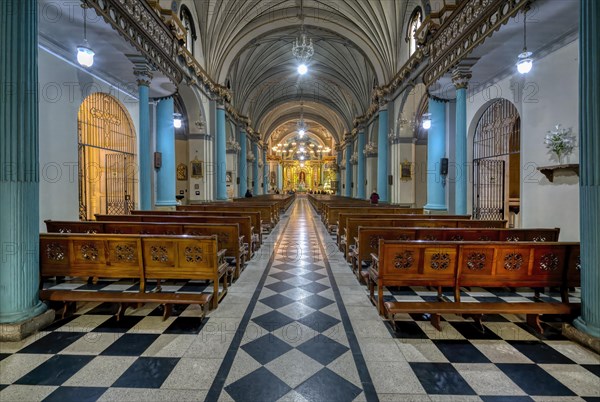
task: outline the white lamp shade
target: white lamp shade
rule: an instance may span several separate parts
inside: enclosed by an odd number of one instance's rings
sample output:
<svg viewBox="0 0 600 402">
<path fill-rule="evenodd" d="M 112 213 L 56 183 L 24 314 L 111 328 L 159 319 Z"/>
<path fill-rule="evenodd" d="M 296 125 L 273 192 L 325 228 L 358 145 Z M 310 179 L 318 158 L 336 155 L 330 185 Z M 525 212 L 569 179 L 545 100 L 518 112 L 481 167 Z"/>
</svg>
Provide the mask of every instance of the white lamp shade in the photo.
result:
<svg viewBox="0 0 600 402">
<path fill-rule="evenodd" d="M 530 57 L 533 53 L 525 51 L 518 55 L 518 60 L 516 64 L 518 72 L 522 74 L 526 74 L 530 72 L 532 68 L 533 62 L 533 61 Z"/>
<path fill-rule="evenodd" d="M 305 131 L 304 129 L 300 129 L 299 132 L 299 134 L 301 137 L 305 135 Z"/>
<path fill-rule="evenodd" d="M 83 46 L 79 46 L 77 49 L 77 59 L 78 63 L 84 67 L 90 67 L 93 65 L 94 61 L 95 52 L 91 49 L 89 47 Z"/>
<path fill-rule="evenodd" d="M 177 128 L 181 128 L 182 126 L 182 120 L 179 118 L 175 118 L 174 121 L 174 127 Z"/>
<path fill-rule="evenodd" d="M 431 128 L 431 119 L 429 118 L 424 118 L 422 122 L 422 125 L 423 129 L 427 130 Z"/>
<path fill-rule="evenodd" d="M 522 74 L 526 74 L 530 72 L 532 68 L 533 60 L 528 58 L 529 59 L 523 59 L 518 61 L 517 64 L 517 68 L 518 72 Z"/>
</svg>

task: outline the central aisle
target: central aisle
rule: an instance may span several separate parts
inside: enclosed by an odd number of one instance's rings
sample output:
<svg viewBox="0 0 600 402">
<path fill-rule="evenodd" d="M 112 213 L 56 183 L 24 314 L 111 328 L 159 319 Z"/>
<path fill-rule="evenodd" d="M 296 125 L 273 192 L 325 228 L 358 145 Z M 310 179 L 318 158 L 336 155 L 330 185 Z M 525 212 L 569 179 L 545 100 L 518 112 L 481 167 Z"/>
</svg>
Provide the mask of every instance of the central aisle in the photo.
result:
<svg viewBox="0 0 600 402">
<path fill-rule="evenodd" d="M 207 400 L 267 401 L 286 400 L 292 401 L 315 400 L 331 401 L 376 400 L 375 392 L 360 349 L 325 254 L 326 247 L 317 233 L 312 211 L 307 200 L 299 196 L 291 210 L 289 218 L 279 223 L 282 230 L 274 245 L 275 251 L 266 267 L 208 395 Z"/>
</svg>

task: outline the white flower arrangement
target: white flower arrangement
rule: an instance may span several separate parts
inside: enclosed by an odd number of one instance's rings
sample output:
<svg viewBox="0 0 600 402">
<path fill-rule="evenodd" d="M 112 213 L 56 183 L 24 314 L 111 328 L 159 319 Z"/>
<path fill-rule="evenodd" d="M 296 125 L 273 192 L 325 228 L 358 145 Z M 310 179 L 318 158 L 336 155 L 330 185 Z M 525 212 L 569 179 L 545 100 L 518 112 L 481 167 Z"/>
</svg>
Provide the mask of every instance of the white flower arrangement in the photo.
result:
<svg viewBox="0 0 600 402">
<path fill-rule="evenodd" d="M 575 146 L 575 137 L 572 133 L 571 128 L 567 129 L 563 128 L 560 124 L 556 125 L 554 130 L 550 130 L 546 136 L 544 142 L 549 150 L 556 154 L 558 159 L 559 163 L 562 163 L 562 156 L 569 155 L 572 151 Z"/>
</svg>

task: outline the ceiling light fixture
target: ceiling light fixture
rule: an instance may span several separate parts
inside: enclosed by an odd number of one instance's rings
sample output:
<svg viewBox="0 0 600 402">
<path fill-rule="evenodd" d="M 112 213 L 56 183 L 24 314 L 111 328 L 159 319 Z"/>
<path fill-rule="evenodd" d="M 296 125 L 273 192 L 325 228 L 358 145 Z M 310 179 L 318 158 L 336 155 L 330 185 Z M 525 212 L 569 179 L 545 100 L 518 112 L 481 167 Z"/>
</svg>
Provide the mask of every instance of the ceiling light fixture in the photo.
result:
<svg viewBox="0 0 600 402">
<path fill-rule="evenodd" d="M 300 15 L 299 17 L 302 23 L 301 27 L 301 31 L 300 38 L 297 37 L 294 41 L 292 48 L 292 53 L 294 57 L 295 57 L 299 64 L 298 69 L 298 74 L 303 75 L 308 72 L 308 64 L 314 54 L 314 49 L 312 39 L 308 39 L 304 30 L 304 26 L 303 21 L 304 21 L 303 10 L 303 1 L 301 1 L 300 8 Z"/>
<path fill-rule="evenodd" d="M 522 74 L 526 74 L 530 72 L 532 68 L 533 62 L 531 57 L 532 53 L 527 50 L 526 41 L 526 17 L 529 6 L 527 5 L 524 9 L 524 19 L 523 17 L 524 23 L 524 44 L 523 51 L 518 56 L 518 60 L 516 64 L 518 72 Z"/>
<path fill-rule="evenodd" d="M 308 67 L 304 63 L 299 65 L 297 70 L 300 75 L 305 75 L 308 71 Z"/>
<path fill-rule="evenodd" d="M 182 115 L 179 113 L 174 113 L 174 117 L 173 122 L 174 128 L 178 129 L 182 127 Z"/>
<path fill-rule="evenodd" d="M 91 67 L 94 63 L 95 52 L 91 49 L 87 40 L 87 8 L 89 7 L 86 1 L 84 1 L 81 6 L 83 9 L 83 15 L 84 19 L 83 23 L 84 27 L 84 40 L 83 44 L 77 47 L 77 60 L 80 65 L 87 68 Z"/>
<path fill-rule="evenodd" d="M 431 118 L 431 114 L 429 113 L 425 113 L 422 117 L 422 128 L 426 130 L 430 129 L 432 124 Z"/>
</svg>

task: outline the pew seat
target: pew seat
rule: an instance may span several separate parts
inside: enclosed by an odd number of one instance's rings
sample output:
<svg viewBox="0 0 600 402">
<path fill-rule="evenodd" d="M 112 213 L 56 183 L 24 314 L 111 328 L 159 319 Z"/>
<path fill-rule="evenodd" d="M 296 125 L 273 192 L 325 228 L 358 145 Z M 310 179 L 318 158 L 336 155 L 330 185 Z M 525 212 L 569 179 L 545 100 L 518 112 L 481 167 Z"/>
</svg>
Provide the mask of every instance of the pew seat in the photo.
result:
<svg viewBox="0 0 600 402">
<path fill-rule="evenodd" d="M 40 291 L 40 299 L 55 302 L 63 302 L 63 309 L 61 313 L 63 320 L 70 306 L 69 303 L 84 302 L 110 302 L 119 303 L 119 309 L 117 313 L 117 320 L 120 320 L 123 316 L 127 307 L 138 305 L 140 303 L 155 303 L 164 304 L 163 320 L 166 320 L 172 314 L 172 306 L 175 304 L 182 304 L 189 305 L 196 304 L 202 307 L 202 320 L 206 317 L 210 304 L 213 298 L 213 294 L 205 293 L 198 294 L 190 293 L 161 293 L 157 292 L 153 293 L 115 292 L 81 291 L 57 290 L 45 289 Z"/>
<path fill-rule="evenodd" d="M 441 314 L 460 314 L 472 318 L 482 327 L 481 323 L 483 315 L 488 314 L 525 314 L 527 323 L 540 333 L 543 333 L 540 319 L 541 315 L 547 314 L 566 315 L 571 314 L 574 306 L 564 303 L 557 303 L 543 302 L 539 303 L 529 302 L 519 302 L 515 303 L 501 302 L 484 302 L 480 303 L 466 302 L 407 302 L 389 301 L 384 303 L 384 307 L 385 317 L 389 319 L 395 331 L 397 330 L 395 315 L 405 313 L 431 313 L 430 322 L 437 330 L 441 331 Z"/>
</svg>

